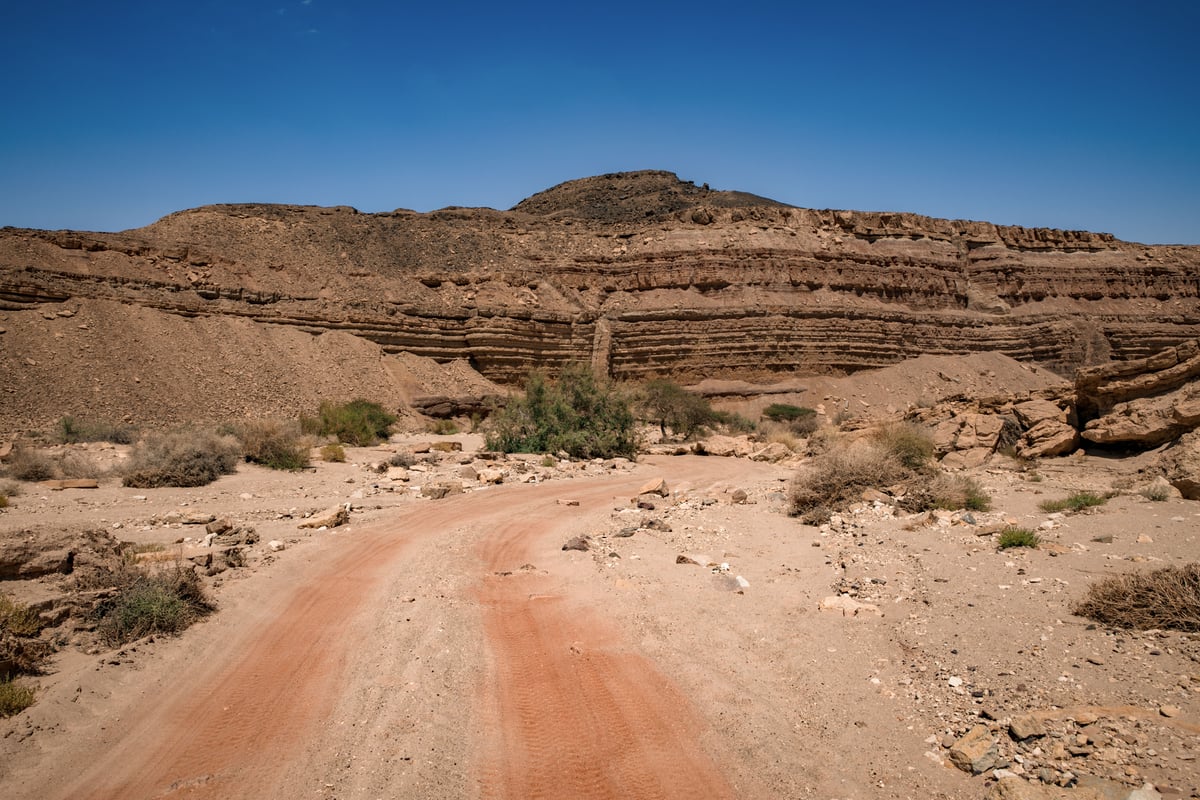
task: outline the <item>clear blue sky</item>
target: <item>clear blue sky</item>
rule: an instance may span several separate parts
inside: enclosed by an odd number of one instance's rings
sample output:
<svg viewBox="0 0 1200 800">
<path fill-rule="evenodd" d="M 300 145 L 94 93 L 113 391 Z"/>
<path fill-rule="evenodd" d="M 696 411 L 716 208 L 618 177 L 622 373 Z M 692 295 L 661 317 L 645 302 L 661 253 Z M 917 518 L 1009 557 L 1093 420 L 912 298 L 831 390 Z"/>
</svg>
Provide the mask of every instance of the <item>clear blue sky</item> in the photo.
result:
<svg viewBox="0 0 1200 800">
<path fill-rule="evenodd" d="M 0 16 L 0 225 L 111 230 L 141 226 L 175 210 L 224 201 L 351 205 L 366 211 L 458 205 L 503 208 L 561 181 L 612 171 L 662 168 L 713 188 L 745 190 L 804 207 L 903 211 L 1012 224 L 1106 231 L 1137 242 L 1200 244 L 1200 3 L 1192 1 L 890 2 L 564 2 L 371 2 L 367 0 L 116 0 L 106 3 L 8 0 Z"/>
</svg>

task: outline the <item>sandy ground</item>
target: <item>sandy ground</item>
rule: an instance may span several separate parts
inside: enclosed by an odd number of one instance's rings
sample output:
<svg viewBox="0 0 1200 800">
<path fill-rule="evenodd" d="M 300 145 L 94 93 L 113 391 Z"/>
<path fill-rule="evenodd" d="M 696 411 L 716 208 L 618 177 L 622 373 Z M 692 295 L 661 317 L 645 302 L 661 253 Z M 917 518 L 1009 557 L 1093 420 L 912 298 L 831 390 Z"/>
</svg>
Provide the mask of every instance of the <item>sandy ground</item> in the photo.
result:
<svg viewBox="0 0 1200 800">
<path fill-rule="evenodd" d="M 993 772 L 972 776 L 949 765 L 947 747 L 977 723 L 989 726 L 1008 770 L 1118 780 L 1130 788 L 1152 781 L 1165 796 L 1200 796 L 1199 641 L 1182 633 L 1119 633 L 1071 615 L 1068 607 L 1098 575 L 1196 560 L 1200 552 L 1200 505 L 1123 495 L 1090 513 L 1049 518 L 1036 503 L 1076 488 L 1108 489 L 1137 467 L 1136 462 L 1076 457 L 1043 462 L 1039 481 L 1002 463 L 975 473 L 993 494 L 996 508 L 975 520 L 917 518 L 866 505 L 819 530 L 783 515 L 784 491 L 794 469 L 740 459 L 649 456 L 630 469 L 582 468 L 543 483 L 482 488 L 440 500 L 371 490 L 370 451 L 352 451 L 349 464 L 319 464 L 315 472 L 292 475 L 245 467 L 205 489 L 148 491 L 118 488 L 23 494 L 0 518 L 0 533 L 42 523 L 100 524 L 133 541 L 170 541 L 189 532 L 148 522 L 170 509 L 211 510 L 289 544 L 277 554 L 258 544 L 248 566 L 221 574 L 213 587 L 220 611 L 184 634 L 91 654 L 69 647 L 57 656 L 33 708 L 0 724 L 0 795 L 8 798 L 307 797 L 334 798 L 974 798 L 984 796 Z M 1037 551 L 997 551 L 985 527 L 1008 520 L 1048 528 Z M 348 526 L 315 532 L 296 529 L 299 514 L 347 499 L 357 506 Z M 1019 713 L 1036 715 L 1048 734 L 1023 747 L 1010 739 L 1005 723 Z M 629 502 L 639 485 L 665 477 L 672 495 L 641 511 Z M 866 606 L 858 614 L 818 610 L 822 600 L 842 592 Z M 563 551 L 565 540 L 590 534 L 591 551 Z M 715 567 L 675 563 L 680 553 L 703 554 Z M 732 503 L 735 488 L 747 492 L 747 504 Z"/>
</svg>

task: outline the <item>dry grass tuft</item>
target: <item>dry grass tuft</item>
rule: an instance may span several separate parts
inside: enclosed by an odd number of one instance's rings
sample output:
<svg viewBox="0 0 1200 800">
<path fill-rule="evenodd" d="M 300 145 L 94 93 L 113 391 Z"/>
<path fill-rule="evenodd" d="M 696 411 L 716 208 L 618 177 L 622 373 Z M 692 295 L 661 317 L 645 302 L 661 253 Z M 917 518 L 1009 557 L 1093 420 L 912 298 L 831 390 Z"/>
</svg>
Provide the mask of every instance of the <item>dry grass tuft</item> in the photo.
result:
<svg viewBox="0 0 1200 800">
<path fill-rule="evenodd" d="M 1072 608 L 1072 613 L 1115 627 L 1139 630 L 1170 629 L 1192 633 L 1200 632 L 1200 563 L 1193 562 L 1179 567 L 1171 566 L 1151 571 L 1106 577 L 1091 586 L 1084 598 Z"/>
</svg>

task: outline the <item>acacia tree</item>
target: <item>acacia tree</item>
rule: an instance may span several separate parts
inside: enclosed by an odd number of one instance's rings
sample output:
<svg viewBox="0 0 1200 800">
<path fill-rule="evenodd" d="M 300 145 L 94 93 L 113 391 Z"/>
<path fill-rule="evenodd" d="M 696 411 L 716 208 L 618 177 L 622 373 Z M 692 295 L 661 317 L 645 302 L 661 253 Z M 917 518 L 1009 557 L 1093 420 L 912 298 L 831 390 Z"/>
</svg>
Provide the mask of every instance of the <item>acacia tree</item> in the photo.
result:
<svg viewBox="0 0 1200 800">
<path fill-rule="evenodd" d="M 717 415 L 705 398 L 687 391 L 682 387 L 667 379 L 655 379 L 648 382 L 642 387 L 639 405 L 646 417 L 657 422 L 664 438 L 668 428 L 685 439 L 691 436 L 703 426 L 717 420 Z"/>
</svg>

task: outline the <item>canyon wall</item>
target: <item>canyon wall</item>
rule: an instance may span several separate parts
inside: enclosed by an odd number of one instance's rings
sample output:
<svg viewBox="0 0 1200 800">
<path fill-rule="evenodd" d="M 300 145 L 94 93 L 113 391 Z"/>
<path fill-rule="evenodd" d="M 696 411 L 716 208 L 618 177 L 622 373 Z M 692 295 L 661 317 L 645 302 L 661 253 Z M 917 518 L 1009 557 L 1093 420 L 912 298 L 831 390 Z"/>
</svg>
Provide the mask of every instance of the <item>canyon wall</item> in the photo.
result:
<svg viewBox="0 0 1200 800">
<path fill-rule="evenodd" d="M 1098 233 L 1020 228 L 903 214 L 798 209 L 744 193 L 711 191 L 659 171 L 593 177 L 551 188 L 506 211 L 452 208 L 431 212 L 359 213 L 353 209 L 266 205 L 220 205 L 178 212 L 144 228 L 117 233 L 0 229 L 0 314 L 23 314 L 81 299 L 107 300 L 189 317 L 228 316 L 315 333 L 344 330 L 376 343 L 387 352 L 409 352 L 442 360 L 463 358 L 489 378 L 511 383 L 531 368 L 585 360 L 621 380 L 667 375 L 683 380 L 713 377 L 760 379 L 795 372 L 849 371 L 882 366 L 919 355 L 994 351 L 1068 372 L 1080 366 L 1144 357 L 1200 336 L 1200 247 L 1135 245 Z"/>
</svg>

